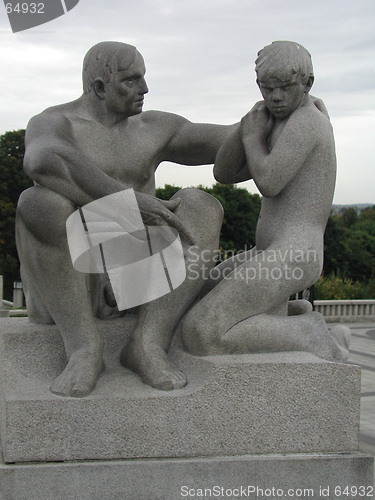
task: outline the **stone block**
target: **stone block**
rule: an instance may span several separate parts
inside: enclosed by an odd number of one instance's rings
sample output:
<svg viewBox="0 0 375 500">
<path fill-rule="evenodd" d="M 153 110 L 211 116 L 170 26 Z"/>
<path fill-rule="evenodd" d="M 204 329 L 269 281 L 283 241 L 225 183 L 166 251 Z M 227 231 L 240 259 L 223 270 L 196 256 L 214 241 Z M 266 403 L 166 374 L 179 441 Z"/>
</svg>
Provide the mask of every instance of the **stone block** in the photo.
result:
<svg viewBox="0 0 375 500">
<path fill-rule="evenodd" d="M 178 459 L 148 459 L 42 464 L 0 464 L 0 500 L 91 500 L 114 499 L 139 500 L 174 500 L 186 498 L 215 498 L 228 500 L 242 498 L 258 499 L 270 498 L 352 499 L 373 498 L 373 459 L 360 453 L 334 454 L 264 455 Z M 345 494 L 345 489 L 348 485 L 350 494 Z"/>
<path fill-rule="evenodd" d="M 143 384 L 138 376 L 119 364 L 119 354 L 134 323 L 133 315 L 115 320 L 99 322 L 105 345 L 106 369 L 92 394 L 81 399 L 59 397 L 49 391 L 50 384 L 62 370 L 66 362 L 62 340 L 55 326 L 32 325 L 24 318 L 0 319 L 0 419 L 1 441 L 5 462 L 59 461 L 152 458 L 178 458 L 232 456 L 267 454 L 345 453 L 358 451 L 360 396 L 360 368 L 351 365 L 331 363 L 303 352 L 202 357 L 195 357 L 184 351 L 177 337 L 169 355 L 187 373 L 188 385 L 184 389 L 168 392 L 157 390 Z"/>
</svg>

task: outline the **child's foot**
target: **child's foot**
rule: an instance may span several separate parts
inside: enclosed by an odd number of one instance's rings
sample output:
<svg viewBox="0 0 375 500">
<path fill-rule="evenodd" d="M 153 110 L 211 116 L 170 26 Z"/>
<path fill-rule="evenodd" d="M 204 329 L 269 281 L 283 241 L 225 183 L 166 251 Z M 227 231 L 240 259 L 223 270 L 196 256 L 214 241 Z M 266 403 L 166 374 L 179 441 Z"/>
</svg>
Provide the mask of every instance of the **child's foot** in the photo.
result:
<svg viewBox="0 0 375 500">
<path fill-rule="evenodd" d="M 334 340 L 337 344 L 343 354 L 345 360 L 347 360 L 349 356 L 349 348 L 351 337 L 351 331 L 349 327 L 342 325 L 337 325 L 332 328 L 330 332 Z"/>
</svg>

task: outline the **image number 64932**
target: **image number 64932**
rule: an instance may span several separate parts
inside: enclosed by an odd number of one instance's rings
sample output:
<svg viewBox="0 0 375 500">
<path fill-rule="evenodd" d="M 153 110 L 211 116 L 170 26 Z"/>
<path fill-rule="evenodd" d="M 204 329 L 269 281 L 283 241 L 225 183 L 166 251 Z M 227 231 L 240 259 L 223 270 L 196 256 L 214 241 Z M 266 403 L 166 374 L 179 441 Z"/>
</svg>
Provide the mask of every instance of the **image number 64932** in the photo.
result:
<svg viewBox="0 0 375 500">
<path fill-rule="evenodd" d="M 7 14 L 13 13 L 22 14 L 28 14 L 26 13 L 35 14 L 42 14 L 46 13 L 44 11 L 45 7 L 44 3 L 17 3 L 14 5 L 10 3 L 7 3 L 5 7 L 6 7 L 6 10 Z"/>
</svg>

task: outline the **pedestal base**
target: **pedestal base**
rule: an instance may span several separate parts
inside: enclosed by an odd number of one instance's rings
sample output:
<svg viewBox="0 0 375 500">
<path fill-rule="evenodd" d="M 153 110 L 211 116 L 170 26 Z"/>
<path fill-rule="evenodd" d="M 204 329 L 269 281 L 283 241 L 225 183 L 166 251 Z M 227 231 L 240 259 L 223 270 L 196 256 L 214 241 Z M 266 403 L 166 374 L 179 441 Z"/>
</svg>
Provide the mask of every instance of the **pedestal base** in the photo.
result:
<svg viewBox="0 0 375 500">
<path fill-rule="evenodd" d="M 131 460 L 40 464 L 0 465 L 0 500 L 101 500 L 105 499 L 138 500 L 172 500 L 198 498 L 216 498 L 223 500 L 242 498 L 258 499 L 267 498 L 353 499 L 372 498 L 373 493 L 372 482 L 373 459 L 359 453 L 345 454 L 267 455 L 213 458 Z"/>
<path fill-rule="evenodd" d="M 77 499 L 176 500 L 182 498 L 218 498 L 224 500 L 239 498 L 370 498 L 373 478 L 373 458 L 358 452 L 360 393 L 360 367 L 328 362 L 302 352 L 196 358 L 185 352 L 177 338 L 169 356 L 188 376 L 188 386 L 182 390 L 166 392 L 153 389 L 143 384 L 138 376 L 119 365 L 119 354 L 134 323 L 134 317 L 99 322 L 105 345 L 105 371 L 91 395 L 81 399 L 58 397 L 50 392 L 49 386 L 66 364 L 63 342 L 55 326 L 30 325 L 25 319 L 3 319 L 0 323 L 0 431 L 4 460 L 0 465 L 0 500 L 66 500 Z"/>
<path fill-rule="evenodd" d="M 298 352 L 200 357 L 189 355 L 177 341 L 170 353 L 171 360 L 187 374 L 189 384 L 182 390 L 160 391 L 143 384 L 139 376 L 119 365 L 119 354 L 132 327 L 132 318 L 99 322 L 105 344 L 105 371 L 98 381 L 96 388 L 89 396 L 81 399 L 59 397 L 50 392 L 50 385 L 63 369 L 66 362 L 64 349 L 60 335 L 55 326 L 30 325 L 24 318 L 1 321 L 0 350 L 0 421 L 1 443 L 5 462 L 135 459 L 140 458 L 179 458 L 284 453 L 349 453 L 358 451 L 360 404 L 360 367 L 328 362 L 307 353 Z"/>
</svg>

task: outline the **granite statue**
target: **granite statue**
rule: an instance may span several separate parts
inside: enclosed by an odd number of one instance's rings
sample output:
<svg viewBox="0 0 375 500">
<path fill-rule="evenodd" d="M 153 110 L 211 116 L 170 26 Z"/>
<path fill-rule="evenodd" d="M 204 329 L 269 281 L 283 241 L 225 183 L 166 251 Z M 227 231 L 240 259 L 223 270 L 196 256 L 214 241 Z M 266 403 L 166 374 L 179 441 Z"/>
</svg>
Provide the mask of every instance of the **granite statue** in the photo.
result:
<svg viewBox="0 0 375 500">
<path fill-rule="evenodd" d="M 348 329 L 342 325 L 328 332 L 322 317 L 312 312 L 308 301 L 288 301 L 289 296 L 313 283 L 322 270 L 323 234 L 334 190 L 336 166 L 332 129 L 323 102 L 309 95 L 313 77 L 310 55 L 298 43 L 276 42 L 259 53 L 256 70 L 263 99 L 237 124 L 227 127 L 191 123 L 180 116 L 154 111 L 142 111 L 146 89 L 144 60 L 134 47 L 111 42 L 97 45 L 87 54 L 84 65 L 84 94 L 76 101 L 47 109 L 30 121 L 26 136 L 25 169 L 36 185 L 22 194 L 17 211 L 17 237 L 30 321 L 57 324 L 40 326 L 3 319 L 0 355 L 0 484 L 3 498 L 161 498 L 167 500 L 202 491 L 214 491 L 212 485 L 222 484 L 222 496 L 235 497 L 233 485 L 248 484 L 248 497 L 259 488 L 261 497 L 269 484 L 281 491 L 308 491 L 310 497 L 325 497 L 348 484 L 357 491 L 372 491 L 374 460 L 359 451 L 361 367 L 342 363 L 348 352 Z M 75 268 L 82 253 L 71 255 L 69 221 L 76 218 L 85 238 L 93 228 L 112 234 L 113 227 L 128 231 L 129 205 L 120 202 L 127 198 L 138 221 L 128 232 L 144 244 L 145 233 L 177 231 L 183 246 L 182 259 L 186 265 L 186 281 L 172 292 L 140 306 L 113 320 L 100 321 L 123 313 L 109 270 L 98 275 Z M 217 200 L 196 189 L 181 190 L 167 203 L 154 198 L 154 171 L 163 159 L 188 164 L 215 163 L 214 172 L 220 182 L 233 183 L 252 178 L 264 197 L 256 238 L 257 247 L 216 265 L 222 209 Z M 182 388 L 189 381 L 187 389 L 167 392 L 149 388 L 119 363 L 120 351 L 122 363 L 137 372 L 144 382 L 159 389 Z M 120 258 L 131 253 L 122 239 L 115 239 Z M 56 377 L 51 390 L 60 396 L 90 396 L 79 400 L 48 394 L 48 384 Z M 92 204 L 107 212 L 93 212 L 90 220 L 85 213 Z M 102 206 L 108 197 L 118 203 Z M 93 391 L 99 374 L 103 378 Z M 177 334 L 168 352 L 174 330 Z"/>
<path fill-rule="evenodd" d="M 314 80 L 313 68 L 310 53 L 298 43 L 283 41 L 273 43 L 259 52 L 256 62 L 257 83 L 263 98 L 241 119 L 241 125 L 226 140 L 218 152 L 214 168 L 215 178 L 222 183 L 235 183 L 252 178 L 263 197 L 261 211 L 256 232 L 256 247 L 223 262 L 212 271 L 201 300 L 189 311 L 183 322 L 183 343 L 192 354 L 208 355 L 261 352 L 306 351 L 330 361 L 342 361 L 348 356 L 349 328 L 344 332 L 335 330 L 330 334 L 321 315 L 312 311 L 311 305 L 306 301 L 288 301 L 291 296 L 311 286 L 321 274 L 323 263 L 323 235 L 330 212 L 335 187 L 336 165 L 334 138 L 329 118 L 323 102 L 309 94 Z"/>
<path fill-rule="evenodd" d="M 169 225 L 180 233 L 185 251 L 192 243 L 205 250 L 216 250 L 222 221 L 222 207 L 216 199 L 198 189 L 182 189 L 169 202 L 155 199 L 155 171 L 162 160 L 188 165 L 213 164 L 220 145 L 238 125 L 227 126 L 192 123 L 183 117 L 160 111 L 141 111 L 148 89 L 145 78 L 145 63 L 139 51 L 133 46 L 117 42 L 102 42 L 91 48 L 84 59 L 83 72 L 83 95 L 75 101 L 49 108 L 31 119 L 27 127 L 24 170 L 34 181 L 34 186 L 23 192 L 18 203 L 16 224 L 17 242 L 29 318 L 33 323 L 56 323 L 63 338 L 67 357 L 67 367 L 52 384 L 51 391 L 57 395 L 83 397 L 91 392 L 104 368 L 102 357 L 103 345 L 87 294 L 86 276 L 73 268 L 67 242 L 66 221 L 76 208 L 129 188 L 134 189 L 139 209 L 146 225 Z M 186 377 L 169 360 L 167 354 L 175 328 L 195 299 L 204 284 L 204 278 L 190 280 L 188 275 L 186 281 L 170 294 L 138 307 L 138 320 L 130 342 L 122 352 L 121 361 L 140 375 L 145 383 L 159 389 L 182 388 L 186 383 Z M 102 289 L 107 308 L 113 305 L 113 294 L 107 282 Z M 112 216 L 121 225 L 123 215 L 120 210 Z M 189 269 L 189 256 L 185 265 Z"/>
<path fill-rule="evenodd" d="M 99 297 L 98 317 L 104 318 L 118 312 L 108 276 L 90 280 L 91 300 L 88 293 L 86 276 L 73 268 L 68 246 L 66 222 L 76 209 L 129 188 L 133 190 L 145 226 L 169 226 L 178 231 L 182 238 L 187 276 L 183 284 L 166 295 L 136 308 L 137 323 L 129 341 L 120 354 L 122 364 L 136 372 L 147 385 L 164 390 L 183 388 L 187 382 L 186 376 L 171 362 L 167 354 L 176 328 L 185 315 L 182 332 L 184 345 L 192 353 L 197 355 L 297 350 L 308 351 L 329 360 L 341 361 L 347 356 L 348 334 L 329 335 L 321 316 L 312 313 L 306 301 L 288 302 L 289 296 L 312 284 L 320 275 L 323 258 L 323 235 L 333 196 L 336 168 L 333 133 L 323 101 L 308 95 L 314 79 L 310 55 L 304 48 L 291 42 L 278 42 L 260 51 L 256 66 L 257 79 L 263 98 L 238 124 L 228 126 L 194 123 L 174 114 L 157 111 L 142 111 L 147 88 L 144 59 L 134 46 L 116 42 L 103 42 L 92 47 L 85 57 L 83 68 L 83 95 L 75 101 L 49 108 L 31 119 L 26 132 L 25 172 L 34 180 L 34 186 L 21 194 L 17 210 L 16 233 L 29 318 L 33 323 L 56 323 L 64 342 L 67 359 L 66 368 L 52 384 L 51 391 L 57 395 L 82 397 L 90 393 L 103 370 L 103 343 L 91 305 L 93 290 Z M 223 214 L 218 200 L 197 189 L 182 189 L 167 202 L 155 198 L 155 171 L 162 160 L 189 165 L 214 164 L 214 175 L 219 182 L 234 183 L 253 178 L 263 197 L 262 212 L 257 226 L 257 248 L 214 266 Z M 120 208 L 110 214 L 120 226 L 126 226 L 126 216 Z M 203 276 L 208 267 L 211 274 L 208 280 Z M 213 258 L 207 265 L 207 251 Z"/>
</svg>

